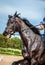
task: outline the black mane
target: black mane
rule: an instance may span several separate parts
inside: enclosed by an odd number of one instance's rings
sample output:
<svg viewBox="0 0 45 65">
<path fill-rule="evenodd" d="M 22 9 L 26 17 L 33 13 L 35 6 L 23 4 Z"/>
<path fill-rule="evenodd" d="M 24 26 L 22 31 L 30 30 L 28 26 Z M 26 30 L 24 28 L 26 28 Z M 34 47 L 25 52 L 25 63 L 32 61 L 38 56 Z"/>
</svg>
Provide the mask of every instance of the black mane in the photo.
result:
<svg viewBox="0 0 45 65">
<path fill-rule="evenodd" d="M 41 35 L 38 29 L 39 28 L 37 28 L 33 25 L 25 18 L 23 18 L 24 23 L 28 26 L 29 26 L 32 31 L 36 34 Z"/>
<path fill-rule="evenodd" d="M 17 11 L 14 16 L 19 18 L 22 20 L 23 20 L 24 23 L 29 27 L 30 27 L 31 30 L 36 34 L 40 35 L 41 36 L 40 32 L 39 32 L 38 28 L 37 28 L 33 25 L 25 18 L 22 19 L 22 17 L 21 19 L 19 15 L 18 13 L 17 15 Z"/>
</svg>

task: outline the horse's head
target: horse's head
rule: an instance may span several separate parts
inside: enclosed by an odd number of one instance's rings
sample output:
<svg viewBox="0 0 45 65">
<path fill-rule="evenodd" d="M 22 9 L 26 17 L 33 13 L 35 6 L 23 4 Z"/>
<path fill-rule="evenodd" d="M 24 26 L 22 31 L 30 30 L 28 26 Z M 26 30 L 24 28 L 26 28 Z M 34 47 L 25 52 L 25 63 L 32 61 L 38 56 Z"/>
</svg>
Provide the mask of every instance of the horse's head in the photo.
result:
<svg viewBox="0 0 45 65">
<path fill-rule="evenodd" d="M 17 12 L 12 16 L 9 15 L 9 18 L 7 23 L 7 27 L 6 27 L 4 32 L 3 33 L 4 36 L 8 36 L 9 37 L 15 33 L 15 32 L 19 32 L 21 27 L 21 22 L 19 16 L 18 17 L 19 13 L 18 15 Z"/>
</svg>

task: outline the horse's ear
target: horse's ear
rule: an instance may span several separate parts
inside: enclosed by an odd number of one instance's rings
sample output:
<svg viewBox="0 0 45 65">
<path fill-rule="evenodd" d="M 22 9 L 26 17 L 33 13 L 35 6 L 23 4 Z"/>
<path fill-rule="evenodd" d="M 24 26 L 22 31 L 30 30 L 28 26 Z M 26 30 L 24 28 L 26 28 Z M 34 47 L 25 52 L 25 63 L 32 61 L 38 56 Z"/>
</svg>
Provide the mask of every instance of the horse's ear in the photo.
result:
<svg viewBox="0 0 45 65">
<path fill-rule="evenodd" d="M 17 14 L 18 16 L 22 14 L 20 13 Z"/>
<path fill-rule="evenodd" d="M 12 16 L 10 15 L 8 15 L 8 18 L 12 18 Z"/>
<path fill-rule="evenodd" d="M 16 17 L 17 17 L 21 14 L 19 13 L 17 13 L 17 10 L 14 15 Z"/>
<path fill-rule="evenodd" d="M 15 17 L 17 14 L 17 10 L 14 15 Z"/>
</svg>

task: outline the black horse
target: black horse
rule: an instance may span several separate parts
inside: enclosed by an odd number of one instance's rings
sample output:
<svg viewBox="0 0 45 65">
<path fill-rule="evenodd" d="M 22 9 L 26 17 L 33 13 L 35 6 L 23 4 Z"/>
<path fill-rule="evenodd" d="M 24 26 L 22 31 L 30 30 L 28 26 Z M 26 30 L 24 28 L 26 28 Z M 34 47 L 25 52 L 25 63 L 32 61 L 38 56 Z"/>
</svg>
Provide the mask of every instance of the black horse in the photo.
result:
<svg viewBox="0 0 45 65">
<path fill-rule="evenodd" d="M 20 35 L 22 39 L 23 44 L 22 42 L 22 54 L 24 58 L 24 59 L 28 60 L 26 61 L 32 64 L 30 65 L 38 65 L 44 63 L 45 65 L 45 53 L 43 45 L 43 41 L 42 40 L 41 35 L 37 28 L 30 23 L 29 22 L 27 19 L 23 18 L 20 17 L 18 13 L 17 15 L 17 12 L 12 16 L 9 15 L 9 18 L 7 24 L 7 28 L 6 26 L 4 33 L 3 31 L 3 35 L 7 37 L 11 37 L 11 34 L 12 36 L 15 32 L 19 32 Z M 18 64 L 17 63 L 17 65 L 18 65 Z"/>
</svg>

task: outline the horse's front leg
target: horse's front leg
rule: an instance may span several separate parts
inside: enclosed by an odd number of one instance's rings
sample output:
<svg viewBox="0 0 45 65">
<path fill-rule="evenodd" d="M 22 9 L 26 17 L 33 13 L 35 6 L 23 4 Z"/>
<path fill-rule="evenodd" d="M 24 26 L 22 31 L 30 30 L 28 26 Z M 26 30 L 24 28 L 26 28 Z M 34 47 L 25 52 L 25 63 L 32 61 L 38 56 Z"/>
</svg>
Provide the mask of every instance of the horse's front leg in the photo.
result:
<svg viewBox="0 0 45 65">
<path fill-rule="evenodd" d="M 28 59 L 21 59 L 23 60 L 19 60 L 12 63 L 12 65 L 30 65 L 28 61 L 26 60 Z"/>
<path fill-rule="evenodd" d="M 33 58 L 31 60 L 31 65 L 39 65 L 37 61 Z"/>
<path fill-rule="evenodd" d="M 29 65 L 31 65 L 31 60 L 28 52 L 26 46 L 23 46 L 22 49 L 22 54 L 25 60 L 26 59 L 28 61 Z"/>
<path fill-rule="evenodd" d="M 22 54 L 24 58 L 28 58 L 29 56 L 26 46 L 23 45 L 22 48 Z"/>
</svg>

